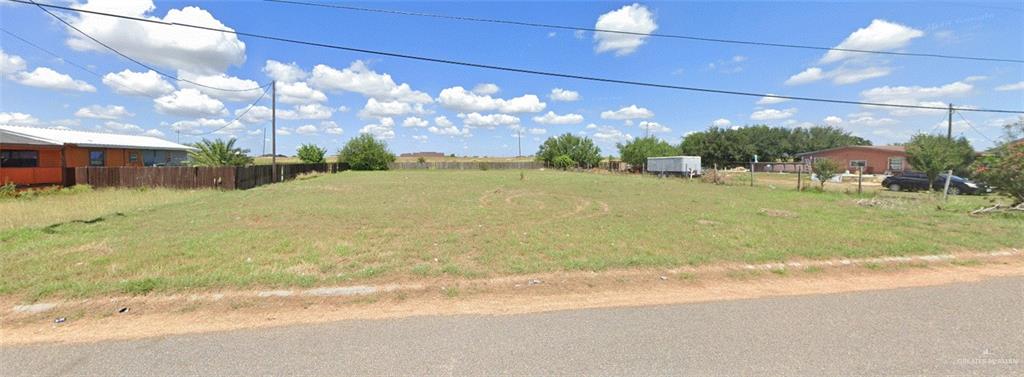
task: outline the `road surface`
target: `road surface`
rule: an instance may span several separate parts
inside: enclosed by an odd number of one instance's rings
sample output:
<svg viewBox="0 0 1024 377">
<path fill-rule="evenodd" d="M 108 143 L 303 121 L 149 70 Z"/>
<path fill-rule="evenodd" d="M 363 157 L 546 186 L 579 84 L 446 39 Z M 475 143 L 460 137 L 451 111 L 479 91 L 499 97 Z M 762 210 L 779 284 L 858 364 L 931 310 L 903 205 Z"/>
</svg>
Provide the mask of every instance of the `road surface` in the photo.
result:
<svg viewBox="0 0 1024 377">
<path fill-rule="evenodd" d="M 698 374 L 789 375 L 911 374 L 1024 375 L 1024 278 L 1001 278 L 974 283 L 853 293 L 757 299 L 649 307 L 578 310 L 508 316 L 445 316 L 373 321 L 354 321 L 87 344 L 10 347 L 0 351 L 0 375 L 496 375 L 666 375 Z"/>
</svg>

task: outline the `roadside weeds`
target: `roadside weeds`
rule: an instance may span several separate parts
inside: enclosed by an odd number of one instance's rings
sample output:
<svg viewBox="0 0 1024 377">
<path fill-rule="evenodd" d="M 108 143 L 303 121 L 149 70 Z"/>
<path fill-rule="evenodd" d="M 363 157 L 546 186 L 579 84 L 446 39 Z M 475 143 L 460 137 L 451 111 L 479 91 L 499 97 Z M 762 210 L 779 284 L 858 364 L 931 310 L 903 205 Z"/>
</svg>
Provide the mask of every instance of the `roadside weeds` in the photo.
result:
<svg viewBox="0 0 1024 377">
<path fill-rule="evenodd" d="M 766 297 L 833 293 L 921 286 L 974 281 L 1003 276 L 1024 276 L 1024 253 L 1015 249 L 998 252 L 903 258 L 876 258 L 853 260 L 812 261 L 754 265 L 722 265 L 673 269 L 622 270 L 598 272 L 569 272 L 487 279 L 441 279 L 398 285 L 338 287 L 323 287 L 299 290 L 212 292 L 189 294 L 106 297 L 35 305 L 55 305 L 37 312 L 14 311 L 14 303 L 0 299 L 3 311 L 0 315 L 0 346 L 40 343 L 74 343 L 277 326 L 345 320 L 369 320 L 428 315 L 501 315 L 574 309 L 675 304 Z"/>
</svg>

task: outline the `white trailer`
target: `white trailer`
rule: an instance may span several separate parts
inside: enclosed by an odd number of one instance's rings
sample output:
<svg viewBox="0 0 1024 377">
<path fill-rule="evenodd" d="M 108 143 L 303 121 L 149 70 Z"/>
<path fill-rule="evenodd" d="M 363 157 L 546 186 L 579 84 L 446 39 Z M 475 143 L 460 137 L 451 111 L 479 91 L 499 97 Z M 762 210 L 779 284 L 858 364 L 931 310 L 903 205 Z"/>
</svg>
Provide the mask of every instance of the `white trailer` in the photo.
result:
<svg viewBox="0 0 1024 377">
<path fill-rule="evenodd" d="M 701 165 L 701 156 L 671 156 L 669 157 L 649 157 L 647 160 L 647 171 L 661 175 L 678 175 L 689 176 L 691 175 L 698 176 L 702 174 Z"/>
</svg>

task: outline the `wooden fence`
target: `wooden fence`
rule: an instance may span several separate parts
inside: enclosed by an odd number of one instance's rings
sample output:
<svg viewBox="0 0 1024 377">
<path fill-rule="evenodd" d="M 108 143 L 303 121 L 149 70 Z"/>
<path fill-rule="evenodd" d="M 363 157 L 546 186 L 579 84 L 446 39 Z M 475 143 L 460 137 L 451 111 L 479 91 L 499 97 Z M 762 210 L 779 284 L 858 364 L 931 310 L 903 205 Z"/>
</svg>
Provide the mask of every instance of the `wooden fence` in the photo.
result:
<svg viewBox="0 0 1024 377">
<path fill-rule="evenodd" d="M 202 188 L 239 189 L 247 189 L 273 183 L 273 168 L 267 164 L 257 166 L 233 167 L 86 167 L 68 168 L 65 173 L 65 185 L 86 184 L 96 187 L 162 187 L 188 189 Z M 347 164 L 329 163 L 331 164 L 278 164 L 278 181 L 290 180 L 301 174 L 313 172 L 333 173 L 349 169 Z"/>
<path fill-rule="evenodd" d="M 543 162 L 533 161 L 508 161 L 486 162 L 440 161 L 419 163 L 417 162 L 396 162 L 389 165 L 390 169 L 426 169 L 449 170 L 491 170 L 520 169 L 538 169 L 546 167 Z"/>
</svg>

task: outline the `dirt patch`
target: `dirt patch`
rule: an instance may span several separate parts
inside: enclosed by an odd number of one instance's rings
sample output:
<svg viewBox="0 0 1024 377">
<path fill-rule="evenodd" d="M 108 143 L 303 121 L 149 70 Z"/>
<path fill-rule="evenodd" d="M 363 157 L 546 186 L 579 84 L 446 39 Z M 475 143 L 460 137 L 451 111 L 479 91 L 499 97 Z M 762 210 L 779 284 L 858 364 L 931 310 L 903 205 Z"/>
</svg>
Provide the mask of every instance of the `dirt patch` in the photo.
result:
<svg viewBox="0 0 1024 377">
<path fill-rule="evenodd" d="M 762 208 L 758 212 L 759 214 L 771 217 L 792 218 L 798 217 L 797 213 L 789 211 L 783 210 Z"/>
<path fill-rule="evenodd" d="M 981 260 L 977 263 L 957 264 L 942 259 L 933 263 L 897 263 L 879 268 L 840 263 L 823 267 L 792 263 L 768 269 L 709 267 L 684 270 L 626 270 L 597 273 L 586 272 L 558 273 L 476 280 L 438 280 L 418 285 L 411 289 L 380 289 L 364 295 L 336 297 L 300 294 L 257 297 L 236 292 L 105 298 L 61 304 L 60 308 L 40 314 L 2 314 L 0 346 L 45 342 L 71 343 L 134 338 L 359 319 L 381 319 L 428 315 L 499 315 L 590 308 L 673 304 L 779 296 L 819 294 L 912 287 L 976 281 L 1002 276 L 1024 276 L 1024 256 L 1015 254 Z M 0 307 L 10 308 L 13 303 L 0 301 Z M 54 318 L 67 317 L 64 323 L 54 323 Z M 123 314 L 118 308 L 131 308 Z"/>
</svg>

